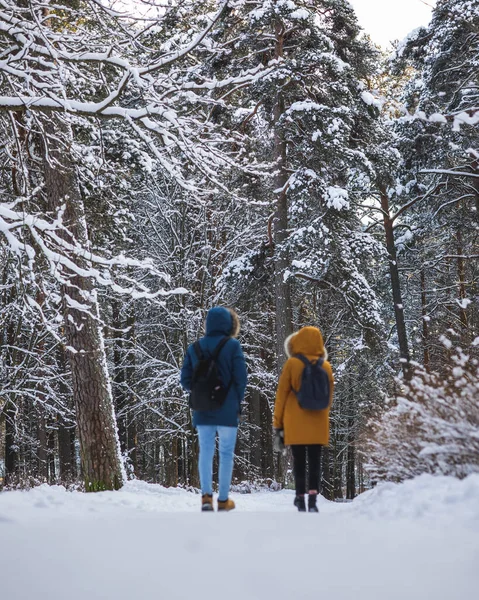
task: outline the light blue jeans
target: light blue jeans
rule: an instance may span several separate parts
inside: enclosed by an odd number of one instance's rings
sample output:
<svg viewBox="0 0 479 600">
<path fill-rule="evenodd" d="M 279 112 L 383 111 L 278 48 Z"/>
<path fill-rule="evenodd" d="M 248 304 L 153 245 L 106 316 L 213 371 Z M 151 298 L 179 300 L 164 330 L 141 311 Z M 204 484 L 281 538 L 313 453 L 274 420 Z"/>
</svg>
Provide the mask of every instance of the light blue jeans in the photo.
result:
<svg viewBox="0 0 479 600">
<path fill-rule="evenodd" d="M 199 472 L 202 494 L 212 494 L 213 461 L 216 443 L 216 433 L 218 433 L 219 441 L 219 500 L 225 501 L 228 497 L 232 476 L 235 446 L 237 434 L 237 427 L 210 425 L 198 425 L 197 429 L 199 441 Z"/>
</svg>

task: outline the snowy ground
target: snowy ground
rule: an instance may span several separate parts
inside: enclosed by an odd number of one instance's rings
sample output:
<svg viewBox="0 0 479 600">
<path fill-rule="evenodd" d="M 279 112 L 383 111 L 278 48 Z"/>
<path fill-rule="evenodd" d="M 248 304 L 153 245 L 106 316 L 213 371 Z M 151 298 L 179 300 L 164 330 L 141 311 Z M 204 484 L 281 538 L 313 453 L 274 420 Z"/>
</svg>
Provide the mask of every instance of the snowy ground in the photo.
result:
<svg viewBox="0 0 479 600">
<path fill-rule="evenodd" d="M 347 504 L 320 502 L 320 514 L 298 514 L 292 506 L 292 492 L 267 492 L 234 496 L 238 510 L 227 514 L 199 513 L 199 497 L 188 492 L 132 481 L 122 491 L 91 494 L 70 493 L 59 487 L 43 486 L 32 491 L 0 493 L 0 600 L 175 600 L 179 599 L 266 600 L 298 600 L 313 598 L 331 598 L 335 600 L 469 600 L 476 597 L 479 584 L 479 474 L 464 480 L 425 476 L 401 485 L 385 484 Z"/>
</svg>

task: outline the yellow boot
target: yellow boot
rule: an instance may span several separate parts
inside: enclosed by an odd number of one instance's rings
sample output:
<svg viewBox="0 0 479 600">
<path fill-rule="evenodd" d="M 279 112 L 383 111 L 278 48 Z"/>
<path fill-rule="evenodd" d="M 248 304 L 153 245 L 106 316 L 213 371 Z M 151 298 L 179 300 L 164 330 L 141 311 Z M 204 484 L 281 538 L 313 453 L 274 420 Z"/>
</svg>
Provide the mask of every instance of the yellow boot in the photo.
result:
<svg viewBox="0 0 479 600">
<path fill-rule="evenodd" d="M 227 500 L 223 501 L 218 500 L 218 511 L 229 511 L 235 509 L 235 505 L 234 501 L 228 498 Z"/>
<path fill-rule="evenodd" d="M 212 511 L 214 510 L 213 505 L 213 499 L 212 495 L 207 494 L 203 494 L 205 495 L 202 495 L 202 511 Z"/>
</svg>

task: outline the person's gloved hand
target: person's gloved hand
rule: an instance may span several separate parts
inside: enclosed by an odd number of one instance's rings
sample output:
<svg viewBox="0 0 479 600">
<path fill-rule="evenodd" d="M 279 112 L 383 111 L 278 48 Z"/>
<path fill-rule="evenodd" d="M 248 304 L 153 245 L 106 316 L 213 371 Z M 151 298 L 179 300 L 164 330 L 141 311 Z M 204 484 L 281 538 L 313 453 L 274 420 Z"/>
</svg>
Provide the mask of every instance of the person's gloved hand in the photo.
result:
<svg viewBox="0 0 479 600">
<path fill-rule="evenodd" d="M 284 433 L 283 429 L 274 428 L 274 440 L 273 447 L 275 452 L 282 453 L 285 451 L 284 438 Z"/>
</svg>

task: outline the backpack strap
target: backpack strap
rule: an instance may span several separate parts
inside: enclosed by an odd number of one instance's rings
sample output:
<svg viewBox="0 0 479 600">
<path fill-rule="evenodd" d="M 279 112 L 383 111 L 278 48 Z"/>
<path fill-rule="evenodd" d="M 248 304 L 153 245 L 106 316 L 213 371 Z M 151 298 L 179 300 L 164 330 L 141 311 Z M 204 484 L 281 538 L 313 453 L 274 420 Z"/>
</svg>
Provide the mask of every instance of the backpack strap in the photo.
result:
<svg viewBox="0 0 479 600">
<path fill-rule="evenodd" d="M 228 341 L 230 340 L 230 336 L 227 336 L 222 339 L 218 344 L 213 352 L 212 357 L 213 360 L 216 360 L 221 352 L 221 351 Z"/>
<path fill-rule="evenodd" d="M 299 359 L 304 364 L 304 368 L 305 367 L 312 364 L 310 362 L 304 355 L 300 354 L 295 354 L 294 357 L 295 358 Z M 299 391 L 300 390 L 296 390 L 292 387 L 291 386 L 292 391 L 297 395 Z"/>
<path fill-rule="evenodd" d="M 295 354 L 294 357 L 297 358 L 303 362 L 305 366 L 311 365 L 313 364 L 317 364 L 320 366 L 322 366 L 324 362 L 324 358 L 323 357 L 319 357 L 317 361 L 313 363 L 313 362 L 308 360 L 304 355 L 300 354 Z"/>
<path fill-rule="evenodd" d="M 228 336 L 222 339 L 217 346 L 214 351 L 212 357 L 213 360 L 216 361 L 221 351 L 224 347 L 226 344 L 231 338 L 232 337 Z M 230 381 L 226 389 L 228 393 L 233 381 L 233 372 L 231 375 Z"/>
<path fill-rule="evenodd" d="M 294 357 L 300 360 L 306 366 L 313 364 L 302 354 L 295 354 Z"/>
<path fill-rule="evenodd" d="M 221 351 L 228 341 L 229 341 L 230 337 L 229 336 L 223 338 L 216 347 L 211 355 L 211 359 L 215 360 L 217 359 Z M 193 345 L 194 350 L 197 356 L 200 361 L 204 359 L 204 354 L 198 339 Z"/>
<path fill-rule="evenodd" d="M 204 355 L 201 348 L 199 341 L 196 341 L 193 346 L 195 352 L 197 356 L 197 357 L 200 361 L 204 359 Z"/>
</svg>

